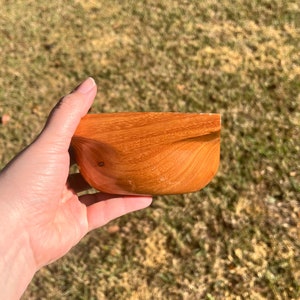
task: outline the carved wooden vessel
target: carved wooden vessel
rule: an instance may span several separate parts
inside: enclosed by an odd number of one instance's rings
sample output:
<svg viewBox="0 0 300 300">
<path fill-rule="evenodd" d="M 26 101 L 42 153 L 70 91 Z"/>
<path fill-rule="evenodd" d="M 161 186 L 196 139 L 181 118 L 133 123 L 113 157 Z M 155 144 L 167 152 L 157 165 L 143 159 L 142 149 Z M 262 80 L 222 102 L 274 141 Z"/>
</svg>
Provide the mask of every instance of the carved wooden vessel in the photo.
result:
<svg viewBox="0 0 300 300">
<path fill-rule="evenodd" d="M 92 114 L 86 115 L 81 121 L 72 139 L 71 145 L 75 154 L 75 158 L 81 173 L 87 182 L 93 187 L 103 192 L 115 194 L 140 194 L 147 195 L 178 194 L 198 191 L 210 182 L 216 173 L 218 168 L 220 156 L 220 135 L 221 123 L 219 114 L 175 113 L 140 112 L 129 113 Z"/>
</svg>

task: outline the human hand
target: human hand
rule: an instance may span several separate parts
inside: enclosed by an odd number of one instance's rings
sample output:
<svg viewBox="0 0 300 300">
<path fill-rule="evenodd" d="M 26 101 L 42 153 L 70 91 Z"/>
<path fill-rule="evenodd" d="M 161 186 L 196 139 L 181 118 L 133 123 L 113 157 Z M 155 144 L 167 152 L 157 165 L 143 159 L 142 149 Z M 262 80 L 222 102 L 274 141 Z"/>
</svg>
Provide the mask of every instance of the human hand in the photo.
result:
<svg viewBox="0 0 300 300">
<path fill-rule="evenodd" d="M 127 213 L 147 207 L 151 204 L 151 197 L 116 196 L 99 193 L 77 197 L 78 192 L 88 187 L 79 174 L 69 176 L 70 156 L 68 151 L 71 139 L 80 120 L 88 111 L 95 97 L 97 88 L 93 79 L 89 78 L 85 81 L 73 92 L 59 101 L 51 113 L 43 130 L 36 140 L 5 167 L 0 174 L 0 189 L 1 193 L 0 206 L 0 225 L 2 233 L 0 240 L 0 273 L 5 277 L 0 280 L 1 295 L 6 295 L 5 299 L 12 299 L 20 297 L 36 271 L 43 266 L 63 256 L 89 231 L 105 224 L 114 219 Z"/>
</svg>

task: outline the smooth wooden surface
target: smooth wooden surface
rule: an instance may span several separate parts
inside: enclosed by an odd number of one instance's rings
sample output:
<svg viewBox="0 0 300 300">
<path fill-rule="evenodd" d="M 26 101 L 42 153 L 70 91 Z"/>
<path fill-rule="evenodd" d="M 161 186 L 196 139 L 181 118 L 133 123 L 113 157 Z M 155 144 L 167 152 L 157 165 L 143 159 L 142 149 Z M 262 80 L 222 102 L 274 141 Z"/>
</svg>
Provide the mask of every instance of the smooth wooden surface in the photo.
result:
<svg viewBox="0 0 300 300">
<path fill-rule="evenodd" d="M 220 153 L 220 135 L 221 123 L 219 114 L 173 113 L 139 112 L 133 113 L 89 114 L 82 119 L 72 139 L 71 145 L 74 151 L 76 161 L 83 176 L 90 185 L 103 192 L 117 194 L 140 194 L 147 195 L 178 194 L 192 192 L 199 190 L 209 183 L 216 173 L 219 165 Z"/>
</svg>

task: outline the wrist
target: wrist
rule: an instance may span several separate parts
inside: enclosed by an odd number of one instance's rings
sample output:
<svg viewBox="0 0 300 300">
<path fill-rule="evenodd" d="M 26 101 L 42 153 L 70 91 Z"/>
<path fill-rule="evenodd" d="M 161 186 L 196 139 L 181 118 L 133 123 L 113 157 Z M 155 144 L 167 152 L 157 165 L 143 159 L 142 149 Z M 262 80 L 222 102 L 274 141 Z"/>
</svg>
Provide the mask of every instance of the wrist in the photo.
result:
<svg viewBox="0 0 300 300">
<path fill-rule="evenodd" d="M 1 233 L 0 252 L 0 282 L 1 298 L 3 295 L 4 299 L 19 299 L 32 279 L 36 271 L 35 262 L 31 249 L 29 237 L 26 232 L 20 228 L 16 229 L 10 228 L 9 232 L 6 231 Z M 7 224 L 1 224 L 6 226 L 0 226 L 3 228 L 8 228 Z"/>
</svg>

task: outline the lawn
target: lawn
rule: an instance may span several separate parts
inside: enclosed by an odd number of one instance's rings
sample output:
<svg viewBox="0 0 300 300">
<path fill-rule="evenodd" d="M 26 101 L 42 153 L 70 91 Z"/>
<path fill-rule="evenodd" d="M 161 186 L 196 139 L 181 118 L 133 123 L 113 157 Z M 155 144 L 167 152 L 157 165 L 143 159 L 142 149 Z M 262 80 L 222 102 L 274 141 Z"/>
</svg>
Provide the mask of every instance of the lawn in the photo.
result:
<svg viewBox="0 0 300 300">
<path fill-rule="evenodd" d="M 42 1 L 0 0 L 1 9 L 0 14 L 0 115 L 10 115 L 10 121 L 0 126 L 0 168 L 4 165 L 39 133 L 53 105 L 87 76 L 94 76 L 100 90 L 90 112 L 145 111 L 211 112 L 222 113 L 221 150 L 221 164 L 217 175 L 209 185 L 199 192 L 185 195 L 155 197 L 153 204 L 148 209 L 125 216 L 89 234 L 63 258 L 38 272 L 25 294 L 23 299 L 210 299 L 300 299 L 300 47 L 300 2 L 295 0 L 257 1 L 236 0 L 206 1 L 198 0 L 128 1 Z"/>
</svg>

